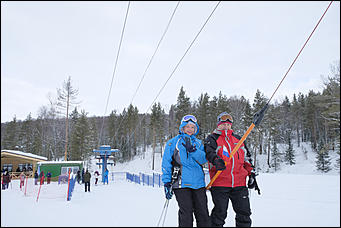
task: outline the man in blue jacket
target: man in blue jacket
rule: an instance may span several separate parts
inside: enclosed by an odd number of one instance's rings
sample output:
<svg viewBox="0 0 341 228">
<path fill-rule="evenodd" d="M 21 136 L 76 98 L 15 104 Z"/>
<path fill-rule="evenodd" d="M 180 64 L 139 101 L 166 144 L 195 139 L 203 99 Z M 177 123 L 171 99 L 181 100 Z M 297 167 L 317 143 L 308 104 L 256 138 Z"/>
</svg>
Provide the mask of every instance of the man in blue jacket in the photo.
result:
<svg viewBox="0 0 341 228">
<path fill-rule="evenodd" d="M 193 227 L 193 213 L 194 213 L 198 227 L 205 227 L 210 226 L 208 209 L 207 204 L 207 198 L 205 186 L 205 178 L 202 165 L 206 163 L 204 147 L 201 141 L 195 138 L 199 131 L 199 126 L 194 115 L 185 115 L 182 119 L 179 129 L 179 135 L 169 140 L 166 145 L 162 161 L 162 180 L 164 184 L 166 199 L 171 199 L 174 192 L 179 207 L 178 220 L 180 227 Z"/>
</svg>

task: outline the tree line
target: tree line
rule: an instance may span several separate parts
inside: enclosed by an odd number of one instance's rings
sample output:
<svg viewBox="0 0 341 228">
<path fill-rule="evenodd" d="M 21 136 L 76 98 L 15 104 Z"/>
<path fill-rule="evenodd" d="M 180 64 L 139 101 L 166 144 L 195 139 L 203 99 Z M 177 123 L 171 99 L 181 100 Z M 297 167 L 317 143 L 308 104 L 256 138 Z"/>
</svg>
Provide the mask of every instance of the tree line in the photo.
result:
<svg viewBox="0 0 341 228">
<path fill-rule="evenodd" d="M 267 104 L 268 98 L 258 89 L 252 102 L 242 96 L 240 97 L 234 96 L 228 97 L 220 92 L 218 96 L 211 97 L 208 93 L 203 93 L 193 102 L 186 94 L 185 88 L 181 87 L 177 99 L 177 103 L 172 105 L 167 114 L 160 103 L 154 103 L 149 114 L 140 114 L 138 108 L 131 104 L 120 113 L 114 110 L 108 116 L 96 117 L 88 117 L 86 110 L 79 110 L 75 106 L 70 114 L 64 110 L 69 110 L 69 100 L 75 101 L 77 91 L 72 88 L 70 78 L 63 84 L 63 90 L 58 90 L 59 97 L 56 102 L 51 99 L 49 104 L 40 108 L 36 120 L 29 114 L 25 120 L 21 121 L 14 117 L 12 121 L 1 124 L 1 149 L 10 149 L 23 151 L 47 157 L 50 160 L 58 160 L 65 156 L 67 160 L 81 160 L 88 161 L 93 154 L 92 150 L 97 148 L 101 145 L 109 145 L 120 150 L 120 156 L 115 158 L 118 162 L 129 161 L 137 155 L 144 156 L 147 146 L 152 146 L 153 153 L 161 153 L 166 141 L 178 134 L 181 118 L 187 114 L 193 114 L 197 117 L 200 128 L 198 138 L 202 140 L 216 128 L 218 114 L 225 111 L 234 117 L 233 128 L 236 133 L 242 136 L 246 131 L 252 122 L 254 114 Z M 303 142 L 309 142 L 316 153 L 316 168 L 326 173 L 331 169 L 328 151 L 334 150 L 340 155 L 340 62 L 331 66 L 331 74 L 323 81 L 323 92 L 315 92 L 311 89 L 308 94 L 298 93 L 289 98 L 287 96 L 281 101 L 276 101 L 270 104 L 261 124 L 250 133 L 246 141 L 252 153 L 255 166 L 258 166 L 258 155 L 267 156 L 267 167 L 278 171 L 283 161 L 291 165 L 295 164 L 295 154 L 293 148 L 293 141 L 299 146 Z M 278 144 L 286 144 L 287 148 L 284 152 L 278 149 Z M 340 161 L 339 157 L 336 163 L 339 170 Z"/>
</svg>

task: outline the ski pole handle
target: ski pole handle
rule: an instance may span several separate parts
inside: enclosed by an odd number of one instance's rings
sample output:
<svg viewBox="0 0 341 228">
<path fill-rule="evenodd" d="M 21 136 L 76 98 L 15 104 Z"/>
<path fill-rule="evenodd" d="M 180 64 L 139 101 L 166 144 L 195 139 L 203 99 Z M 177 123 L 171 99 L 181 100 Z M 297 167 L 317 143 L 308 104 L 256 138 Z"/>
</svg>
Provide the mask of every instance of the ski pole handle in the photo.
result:
<svg viewBox="0 0 341 228">
<path fill-rule="evenodd" d="M 233 150 L 230 155 L 230 159 L 229 157 L 230 160 L 236 152 L 240 147 L 241 145 L 245 140 L 255 126 L 255 125 L 256 124 L 252 123 L 246 132 L 243 136 L 239 141 L 238 143 Z M 210 188 L 213 183 L 221 173 L 222 171 L 223 170 L 219 170 L 211 180 L 209 184 L 206 187 L 207 191 Z M 225 160 L 225 166 L 227 166 L 227 162 Z"/>
</svg>

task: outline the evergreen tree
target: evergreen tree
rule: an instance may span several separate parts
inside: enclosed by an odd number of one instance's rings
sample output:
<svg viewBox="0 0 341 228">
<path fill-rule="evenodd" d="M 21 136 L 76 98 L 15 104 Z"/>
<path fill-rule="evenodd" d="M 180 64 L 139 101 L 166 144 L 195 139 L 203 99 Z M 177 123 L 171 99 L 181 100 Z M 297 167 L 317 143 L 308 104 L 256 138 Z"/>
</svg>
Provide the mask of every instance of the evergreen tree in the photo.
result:
<svg viewBox="0 0 341 228">
<path fill-rule="evenodd" d="M 218 103 L 218 98 L 215 96 L 213 96 L 212 100 L 209 101 L 209 108 L 208 112 L 209 118 L 208 116 L 209 121 L 209 125 L 208 128 L 211 133 L 217 126 L 217 116 L 220 114 L 217 109 Z"/>
<path fill-rule="evenodd" d="M 246 132 L 250 125 L 252 124 L 253 118 L 252 110 L 249 100 L 246 100 L 244 111 L 244 116 L 243 114 L 242 120 L 243 132 Z"/>
<path fill-rule="evenodd" d="M 297 144 L 298 147 L 300 147 L 300 127 L 301 119 L 300 110 L 300 106 L 298 101 L 296 97 L 296 94 L 293 95 L 292 108 L 291 112 L 292 114 L 292 120 L 293 128 L 296 132 Z"/>
<path fill-rule="evenodd" d="M 152 111 L 150 125 L 151 133 L 152 131 L 153 145 L 152 170 L 154 170 L 154 160 L 156 151 L 157 141 L 159 141 L 159 147 L 162 148 L 163 141 L 164 135 L 164 121 L 163 123 L 164 116 L 164 112 L 162 108 L 160 103 L 154 103 L 151 110 Z M 161 153 L 162 155 L 162 151 L 158 151 Z"/>
<path fill-rule="evenodd" d="M 141 124 L 141 131 L 140 135 L 142 136 L 142 145 L 143 159 L 145 159 L 145 155 L 148 143 L 148 139 L 147 139 L 149 128 L 147 125 L 146 121 L 146 117 L 142 119 Z"/>
<path fill-rule="evenodd" d="M 269 167 L 271 167 L 271 157 L 273 153 L 271 153 L 271 145 L 273 149 L 274 147 L 275 146 L 270 144 L 276 144 L 279 140 L 280 136 L 279 132 L 279 127 L 281 122 L 279 118 L 278 119 L 279 113 L 279 108 L 274 105 L 270 104 L 267 111 L 267 117 L 263 124 L 264 124 L 265 130 L 266 128 L 267 135 L 266 139 L 268 148 L 268 157 L 267 162 Z"/>
<path fill-rule="evenodd" d="M 90 127 L 89 131 L 90 137 L 89 144 L 91 149 L 97 149 L 98 147 L 98 131 L 95 119 L 93 118 L 92 118 L 88 120 L 89 122 Z M 116 148 L 115 140 L 114 142 L 113 140 L 112 148 Z"/>
<path fill-rule="evenodd" d="M 33 120 L 31 116 L 31 113 L 29 113 L 29 114 L 22 124 L 19 136 L 19 141 L 21 145 L 22 149 L 22 151 L 29 153 L 31 153 L 33 152 L 32 148 L 33 136 Z"/>
<path fill-rule="evenodd" d="M 180 124 L 182 117 L 186 115 L 191 113 L 191 105 L 190 98 L 186 96 L 186 95 L 184 90 L 182 86 L 181 88 L 177 99 L 177 103 L 175 108 L 176 126 L 180 126 Z"/>
<path fill-rule="evenodd" d="M 317 153 L 316 158 L 316 164 L 317 170 L 321 171 L 325 173 L 331 170 L 331 166 L 330 168 L 331 163 L 329 155 L 329 151 L 327 147 L 323 142 L 321 139 L 318 145 Z"/>
<path fill-rule="evenodd" d="M 90 145 L 91 140 L 90 133 L 90 128 L 87 117 L 86 118 L 87 113 L 83 110 L 82 109 L 80 116 L 75 121 L 75 125 L 71 135 L 70 136 L 70 159 L 73 160 L 80 160 L 84 161 L 88 159 L 89 159 L 90 152 L 92 152 L 91 143 Z"/>
<path fill-rule="evenodd" d="M 243 96 L 239 98 L 237 96 L 233 96 L 228 99 L 228 102 L 230 110 L 229 114 L 232 115 L 233 119 L 233 128 L 236 133 L 242 136 L 244 133 L 243 128 L 243 118 L 245 110 L 246 102 L 245 98 Z"/>
<path fill-rule="evenodd" d="M 174 137 L 178 134 L 178 126 L 176 124 L 176 105 L 171 105 L 168 116 L 168 127 L 169 131 L 168 134 L 168 138 L 166 139 L 170 139 Z"/>
<path fill-rule="evenodd" d="M 249 136 L 255 144 L 254 147 L 258 147 L 258 150 L 259 154 L 263 154 L 263 138 L 265 131 L 264 125 L 261 123 L 257 128 L 255 132 L 255 134 L 250 134 Z M 258 88 L 257 91 L 255 95 L 254 101 L 252 107 L 253 105 L 252 111 L 253 109 L 253 115 L 264 107 L 267 102 L 267 98 L 261 92 Z M 256 158 L 257 150 L 255 150 L 254 159 L 255 165 L 256 163 Z M 268 115 L 265 113 L 264 119 L 266 119 L 266 115 Z"/>
<path fill-rule="evenodd" d="M 210 124 L 209 119 L 209 97 L 207 93 L 203 94 L 201 94 L 199 98 L 196 106 L 196 110 L 195 115 L 199 125 L 200 123 L 200 130 L 198 136 L 198 138 L 202 140 L 206 138 L 206 136 L 210 133 L 211 129 L 209 127 Z"/>
<path fill-rule="evenodd" d="M 288 147 L 286 151 L 285 152 L 285 159 L 286 163 L 290 165 L 294 165 L 295 163 L 295 157 L 293 147 L 291 140 L 291 132 L 290 130 L 288 134 L 287 138 L 288 137 L 287 141 L 288 143 Z"/>
<path fill-rule="evenodd" d="M 226 95 L 223 95 L 221 91 L 220 90 L 218 97 L 216 111 L 217 109 L 217 117 L 220 113 L 225 112 L 231 113 L 229 112 L 231 112 L 231 108 L 230 110 L 228 100 Z"/>
<path fill-rule="evenodd" d="M 122 157 L 121 156 L 121 161 L 125 161 L 129 160 L 130 153 L 129 149 L 128 140 L 128 134 L 129 134 L 127 126 L 127 113 L 126 109 L 123 109 L 122 113 L 119 116 L 118 120 L 120 124 L 120 126 L 118 129 L 118 138 L 117 136 L 118 142 L 118 147 L 120 148 Z"/>
<path fill-rule="evenodd" d="M 313 92 L 315 91 L 310 90 L 307 97 L 306 98 L 305 117 L 306 126 L 309 130 L 308 138 L 309 140 L 312 144 L 313 149 L 317 148 L 318 137 L 319 131 L 318 127 L 318 123 L 319 109 L 317 105 L 318 104 L 317 99 L 318 95 L 320 94 Z"/>
<path fill-rule="evenodd" d="M 126 126 L 128 130 L 128 138 L 127 136 L 128 142 L 128 146 L 130 152 L 129 155 L 129 159 L 131 159 L 136 155 L 137 151 L 137 137 L 138 111 L 137 107 L 135 107 L 131 104 L 130 104 L 127 111 L 127 124 Z"/>
<path fill-rule="evenodd" d="M 112 147 L 116 147 L 115 140 L 116 142 L 116 137 L 118 130 L 117 128 L 119 127 L 118 118 L 116 111 L 112 111 L 109 116 L 107 124 L 108 138 L 108 144 L 112 146 Z"/>
<path fill-rule="evenodd" d="M 301 138 L 301 142 L 306 142 L 309 134 L 309 129 L 307 126 L 306 114 L 305 109 L 306 111 L 306 99 L 305 97 L 302 93 L 298 93 L 298 98 L 299 112 L 298 117 L 300 121 L 299 127 L 300 125 Z"/>
<path fill-rule="evenodd" d="M 340 138 L 339 136 L 336 140 L 335 147 L 336 153 L 338 154 L 338 158 L 337 156 L 335 167 L 339 170 L 340 173 Z"/>
<path fill-rule="evenodd" d="M 272 167 L 274 167 L 275 171 L 276 171 L 280 169 L 281 162 L 283 161 L 282 156 L 282 155 L 278 149 L 277 146 L 276 140 L 272 140 L 273 144 L 272 142 L 272 155 L 271 153 L 272 160 L 271 158 Z"/>
<path fill-rule="evenodd" d="M 36 122 L 35 120 L 35 125 L 34 129 L 35 129 L 33 136 L 33 140 L 32 149 L 34 152 L 34 154 L 38 154 L 36 155 L 47 157 L 47 154 L 45 150 L 44 151 L 45 146 L 44 139 L 45 132 L 44 125 L 44 121 L 42 116 L 38 115 Z"/>
<path fill-rule="evenodd" d="M 16 116 L 14 116 L 12 121 L 9 122 L 6 127 L 5 130 L 4 136 L 1 143 L 1 149 L 16 150 L 17 143 L 18 139 L 17 125 L 18 125 L 17 121 Z"/>
</svg>

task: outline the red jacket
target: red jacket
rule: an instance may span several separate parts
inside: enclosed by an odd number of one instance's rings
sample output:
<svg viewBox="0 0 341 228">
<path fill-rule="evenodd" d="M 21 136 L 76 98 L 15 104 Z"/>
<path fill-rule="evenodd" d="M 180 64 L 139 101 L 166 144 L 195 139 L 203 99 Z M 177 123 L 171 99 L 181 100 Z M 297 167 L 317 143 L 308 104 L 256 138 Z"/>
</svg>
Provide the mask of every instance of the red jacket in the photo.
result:
<svg viewBox="0 0 341 228">
<path fill-rule="evenodd" d="M 209 163 L 209 168 L 210 178 L 212 179 L 215 175 L 217 171 L 215 167 L 212 163 L 214 159 L 218 156 L 224 160 L 226 165 L 226 169 L 221 172 L 217 179 L 213 182 L 212 186 L 234 187 L 241 186 L 246 186 L 246 177 L 251 174 L 252 167 L 251 160 L 251 156 L 244 144 L 244 142 L 230 160 L 230 155 L 236 145 L 239 141 L 240 137 L 234 134 L 233 130 L 221 131 L 215 130 L 207 139 L 205 145 L 205 149 Z M 215 155 L 212 154 L 213 151 Z"/>
</svg>

